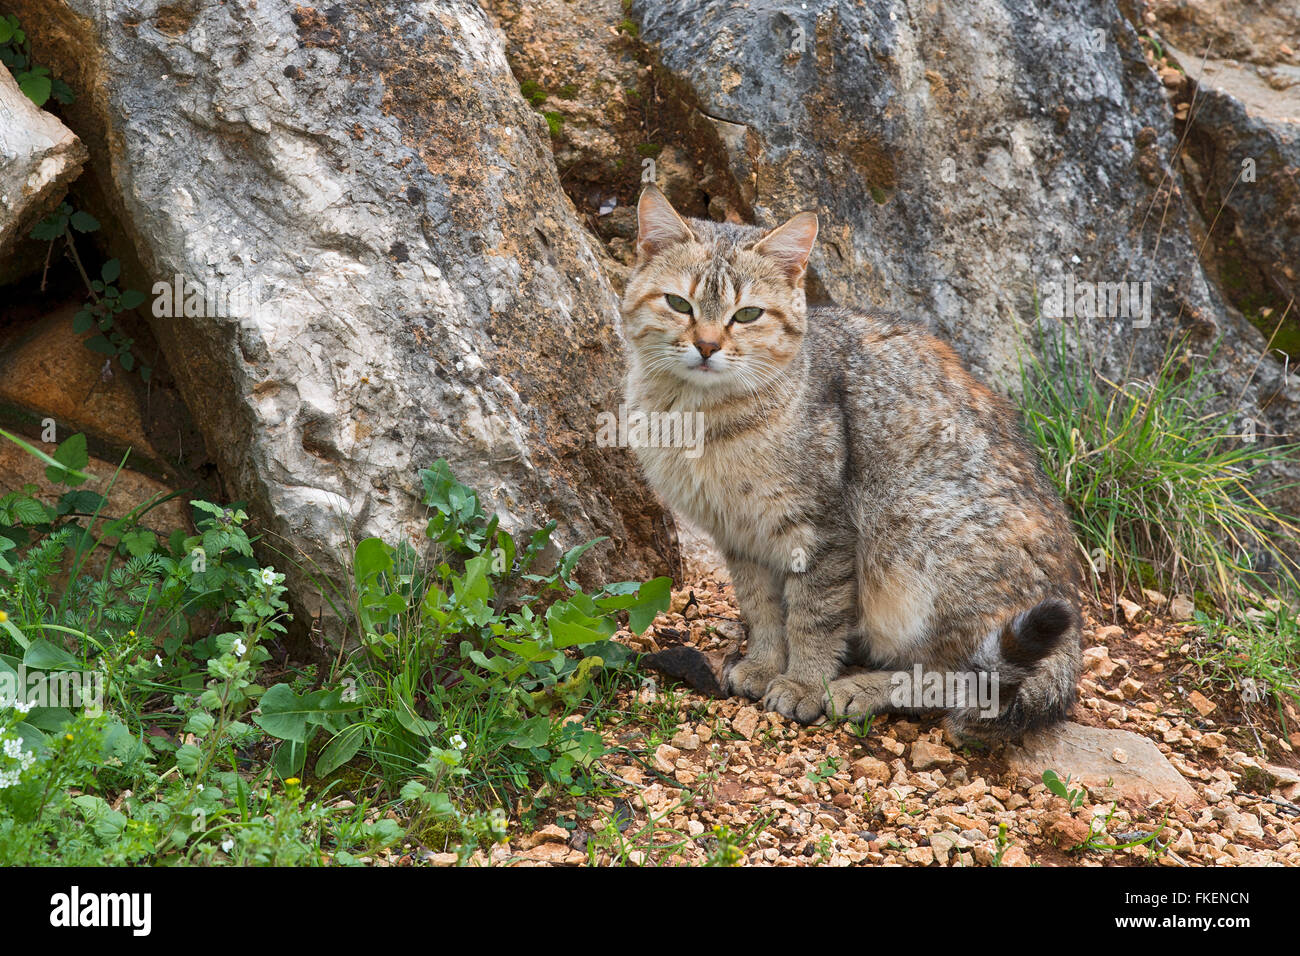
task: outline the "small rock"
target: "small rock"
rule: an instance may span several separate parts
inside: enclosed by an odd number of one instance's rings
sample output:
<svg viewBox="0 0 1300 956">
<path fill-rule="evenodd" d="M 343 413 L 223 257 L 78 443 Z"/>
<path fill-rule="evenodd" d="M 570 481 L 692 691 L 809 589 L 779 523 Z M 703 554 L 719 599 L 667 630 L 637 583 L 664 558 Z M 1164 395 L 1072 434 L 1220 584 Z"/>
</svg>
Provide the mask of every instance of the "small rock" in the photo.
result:
<svg viewBox="0 0 1300 956">
<path fill-rule="evenodd" d="M 1122 627 L 1115 625 L 1107 625 L 1097 629 L 1094 635 L 1095 639 L 1101 644 L 1108 644 L 1114 640 L 1121 639 L 1125 636 L 1125 632 Z"/>
<path fill-rule="evenodd" d="M 1202 717 L 1207 717 L 1217 709 L 1217 705 L 1204 696 L 1199 690 L 1193 690 L 1188 696 L 1188 700 Z"/>
<path fill-rule="evenodd" d="M 701 836 L 705 831 L 704 824 L 697 820 L 690 820 L 687 824 L 687 830 L 689 835 L 693 838 Z"/>
<path fill-rule="evenodd" d="M 911 757 L 911 763 L 914 770 L 920 771 L 930 769 L 934 767 L 948 767 L 956 761 L 956 757 L 947 747 L 918 739 L 912 744 Z"/>
<path fill-rule="evenodd" d="M 883 761 L 870 756 L 865 756 L 853 762 L 850 768 L 850 774 L 853 780 L 865 778 L 869 781 L 885 783 L 889 781 L 891 773 L 887 764 Z"/>
<path fill-rule="evenodd" d="M 1132 624 L 1136 622 L 1143 613 L 1141 606 L 1130 600 L 1120 596 L 1117 600 L 1116 605 L 1121 611 L 1126 622 Z"/>
<path fill-rule="evenodd" d="M 1067 850 L 1082 844 L 1089 839 L 1090 831 L 1090 823 L 1076 818 L 1066 811 L 1054 811 L 1044 816 L 1040 824 L 1044 834 L 1049 840 L 1059 847 Z"/>
<path fill-rule="evenodd" d="M 1083 652 L 1083 662 L 1085 670 L 1090 673 L 1095 673 L 1102 679 L 1108 679 L 1114 672 L 1118 666 L 1110 659 L 1107 647 L 1103 646 L 1088 647 Z"/>
<path fill-rule="evenodd" d="M 1227 739 L 1223 734 L 1216 732 L 1209 732 L 1201 735 L 1198 745 L 1201 749 L 1211 753 L 1218 753 L 1223 751 L 1226 747 Z"/>
<path fill-rule="evenodd" d="M 1119 685 L 1119 689 L 1125 699 L 1134 699 L 1142 689 L 1143 683 L 1130 676 L 1125 678 Z"/>
<path fill-rule="evenodd" d="M 1195 607 L 1193 599 L 1185 594 L 1176 594 L 1170 604 L 1169 613 L 1173 620 L 1180 622 L 1190 620 L 1194 617 Z"/>
<path fill-rule="evenodd" d="M 457 865 L 459 861 L 458 853 L 434 853 L 427 856 L 427 861 L 430 865 L 438 867 L 453 867 Z"/>
<path fill-rule="evenodd" d="M 554 824 L 550 824 L 531 834 L 524 835 L 516 842 L 516 846 L 521 850 L 527 851 L 546 843 L 554 843 L 567 844 L 570 836 L 569 831 Z"/>
<path fill-rule="evenodd" d="M 676 734 L 671 741 L 672 746 L 682 751 L 694 751 L 699 748 L 701 741 L 699 735 L 688 730 L 684 729 Z"/>
<path fill-rule="evenodd" d="M 1126 764 L 1129 758 L 1127 752 L 1122 748 L 1116 747 L 1111 754 L 1111 758 L 1117 762 L 1122 764 Z"/>
<path fill-rule="evenodd" d="M 752 706 L 741 707 L 737 714 L 731 720 L 732 728 L 746 739 L 751 739 L 756 731 L 761 718 L 760 713 Z"/>
<path fill-rule="evenodd" d="M 1022 867 L 1029 866 L 1030 862 L 1027 853 L 1022 847 L 1013 845 L 1007 848 L 1002 856 L 1001 865 L 1007 867 Z"/>
<path fill-rule="evenodd" d="M 654 760 L 655 766 L 661 773 L 672 774 L 676 768 L 675 761 L 680 757 L 681 753 L 678 749 L 669 744 L 662 744 L 656 749 Z"/>
<path fill-rule="evenodd" d="M 1161 609 L 1167 604 L 1169 599 L 1162 593 L 1153 589 L 1142 588 L 1142 593 L 1144 598 L 1150 606 L 1157 610 Z"/>
<path fill-rule="evenodd" d="M 958 835 L 949 831 L 942 831 L 931 835 L 930 844 L 935 859 L 946 863 L 952 851 L 960 844 Z"/>
</svg>

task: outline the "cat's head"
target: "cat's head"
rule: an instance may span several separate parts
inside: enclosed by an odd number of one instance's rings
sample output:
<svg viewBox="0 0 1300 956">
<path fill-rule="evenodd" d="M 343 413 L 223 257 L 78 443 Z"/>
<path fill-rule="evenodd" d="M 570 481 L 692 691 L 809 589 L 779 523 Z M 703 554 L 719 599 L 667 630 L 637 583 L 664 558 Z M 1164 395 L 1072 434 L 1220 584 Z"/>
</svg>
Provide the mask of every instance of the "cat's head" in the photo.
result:
<svg viewBox="0 0 1300 956">
<path fill-rule="evenodd" d="M 770 232 L 750 226 L 682 219 L 655 185 L 645 188 L 638 203 L 637 259 L 623 298 L 624 333 L 643 376 L 675 378 L 694 388 L 722 393 L 762 390 L 778 379 L 798 352 L 806 330 L 807 311 L 803 280 L 818 226 L 815 214 L 804 211 Z"/>
</svg>

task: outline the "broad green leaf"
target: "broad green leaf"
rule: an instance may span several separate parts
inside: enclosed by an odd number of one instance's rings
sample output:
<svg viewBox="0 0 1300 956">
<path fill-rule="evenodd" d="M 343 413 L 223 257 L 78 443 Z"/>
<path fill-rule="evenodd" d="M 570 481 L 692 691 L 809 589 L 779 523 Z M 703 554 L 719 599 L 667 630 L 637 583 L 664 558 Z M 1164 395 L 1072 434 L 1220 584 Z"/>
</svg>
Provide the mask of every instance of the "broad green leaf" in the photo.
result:
<svg viewBox="0 0 1300 956">
<path fill-rule="evenodd" d="M 67 472 L 67 474 L 77 479 L 79 483 L 89 480 L 91 476 L 80 471 L 68 468 L 61 462 L 41 451 L 22 439 L 0 428 L 0 437 L 6 438 L 43 462 L 47 465 Z"/>
<path fill-rule="evenodd" d="M 70 219 L 71 226 L 79 232 L 85 233 L 97 231 L 100 227 L 99 221 L 89 213 L 80 210 L 73 213 Z M 110 260 L 111 263 L 117 260 Z"/>
<path fill-rule="evenodd" d="M 365 739 L 367 726 L 359 723 L 350 725 L 333 736 L 320 753 L 315 764 L 315 774 L 319 777 L 327 776 L 353 758 L 359 750 Z"/>
<path fill-rule="evenodd" d="M 26 667 L 42 670 L 71 670 L 80 669 L 81 665 L 75 657 L 62 648 L 54 645 L 44 638 L 38 637 L 31 641 L 23 656 L 23 663 Z"/>
</svg>

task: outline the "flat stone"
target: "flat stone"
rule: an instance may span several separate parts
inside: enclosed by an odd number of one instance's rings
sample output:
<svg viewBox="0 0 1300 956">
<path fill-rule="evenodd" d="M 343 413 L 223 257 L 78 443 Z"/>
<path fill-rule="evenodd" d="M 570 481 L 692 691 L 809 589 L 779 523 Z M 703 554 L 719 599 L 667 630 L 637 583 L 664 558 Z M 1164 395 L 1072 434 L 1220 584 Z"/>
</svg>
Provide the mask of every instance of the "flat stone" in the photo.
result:
<svg viewBox="0 0 1300 956">
<path fill-rule="evenodd" d="M 747 739 L 752 739 L 761 717 L 758 711 L 752 707 L 744 707 L 731 719 L 732 729 Z"/>
<path fill-rule="evenodd" d="M 1191 597 L 1181 594 L 1176 594 L 1170 603 L 1169 614 L 1174 620 L 1179 622 L 1191 620 L 1194 616 L 1195 606 Z"/>
<path fill-rule="evenodd" d="M 1217 709 L 1217 705 L 1204 696 L 1201 692 L 1194 690 L 1188 695 L 1188 700 L 1201 716 L 1208 716 Z"/>
<path fill-rule="evenodd" d="M 1063 779 L 1069 773 L 1073 782 L 1088 788 L 1112 787 L 1124 795 L 1147 804 L 1155 800 L 1170 801 L 1188 807 L 1202 805 L 1202 801 L 1190 785 L 1176 770 L 1149 739 L 1128 731 L 1089 727 L 1070 722 L 1026 735 L 1021 746 L 1006 747 L 1005 756 L 1009 769 L 1039 779 L 1045 770 L 1052 769 Z M 1125 763 L 1116 762 L 1115 751 L 1123 752 Z"/>
<path fill-rule="evenodd" d="M 956 757 L 947 747 L 922 740 L 918 740 L 912 745 L 911 756 L 912 769 L 919 771 L 926 770 L 936 767 L 946 767 L 955 762 Z"/>
</svg>

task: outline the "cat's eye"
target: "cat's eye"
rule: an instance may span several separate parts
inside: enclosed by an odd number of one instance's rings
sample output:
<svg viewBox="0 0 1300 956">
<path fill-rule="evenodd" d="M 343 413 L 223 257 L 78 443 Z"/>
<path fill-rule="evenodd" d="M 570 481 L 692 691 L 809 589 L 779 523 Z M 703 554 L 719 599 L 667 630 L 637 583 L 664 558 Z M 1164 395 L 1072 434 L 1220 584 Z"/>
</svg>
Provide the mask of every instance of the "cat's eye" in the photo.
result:
<svg viewBox="0 0 1300 956">
<path fill-rule="evenodd" d="M 666 294 L 666 299 L 671 308 L 677 312 L 688 315 L 692 314 L 692 306 L 687 300 L 679 296 L 672 294 Z"/>
<path fill-rule="evenodd" d="M 732 317 L 734 321 L 744 324 L 755 321 L 762 314 L 764 310 L 758 307 L 748 307 L 738 310 Z"/>
</svg>

